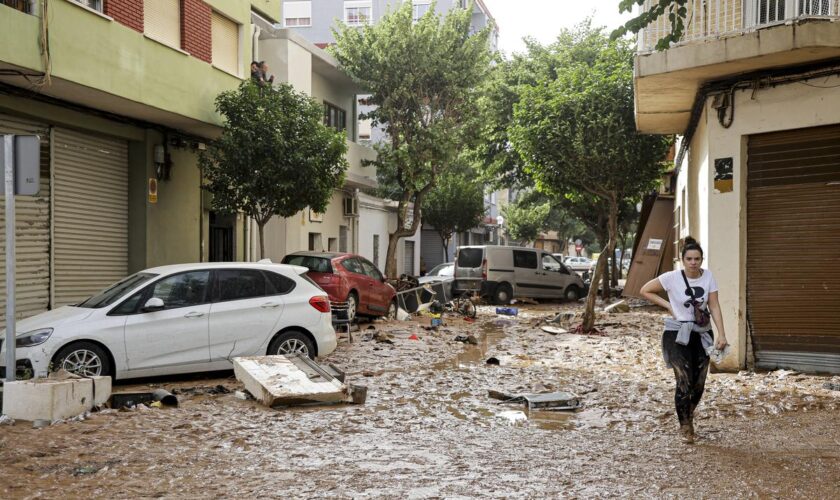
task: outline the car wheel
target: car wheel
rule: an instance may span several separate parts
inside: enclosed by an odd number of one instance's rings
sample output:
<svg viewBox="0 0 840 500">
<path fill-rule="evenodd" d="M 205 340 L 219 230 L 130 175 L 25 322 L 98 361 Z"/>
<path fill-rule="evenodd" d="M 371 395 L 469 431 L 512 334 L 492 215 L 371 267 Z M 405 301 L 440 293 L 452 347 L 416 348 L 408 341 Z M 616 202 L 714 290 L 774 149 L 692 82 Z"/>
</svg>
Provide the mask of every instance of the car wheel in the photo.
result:
<svg viewBox="0 0 840 500">
<path fill-rule="evenodd" d="M 513 292 L 510 285 L 506 283 L 502 283 L 496 287 L 496 289 L 493 295 L 494 302 L 499 305 L 509 305 L 511 301 Z"/>
<path fill-rule="evenodd" d="M 69 372 L 83 377 L 102 376 L 109 376 L 113 373 L 110 359 L 104 349 L 98 345 L 90 342 L 77 342 L 68 345 L 61 349 L 56 355 L 53 360 L 53 370 L 58 370 L 63 369 Z"/>
<path fill-rule="evenodd" d="M 385 317 L 390 320 L 392 320 L 396 319 L 397 315 L 397 307 L 396 300 L 392 300 L 390 303 Z"/>
<path fill-rule="evenodd" d="M 576 301 L 580 299 L 581 295 L 581 291 L 579 287 L 575 285 L 571 285 L 566 288 L 565 294 L 565 298 L 570 301 Z"/>
<path fill-rule="evenodd" d="M 271 342 L 268 349 L 268 355 L 303 354 L 314 360 L 315 356 L 315 349 L 311 339 L 302 333 L 297 331 L 287 331 L 280 335 Z"/>
<path fill-rule="evenodd" d="M 358 305 L 358 298 L 355 292 L 351 292 L 348 296 L 346 300 L 347 304 L 347 317 L 350 322 L 355 321 L 357 315 Z"/>
</svg>

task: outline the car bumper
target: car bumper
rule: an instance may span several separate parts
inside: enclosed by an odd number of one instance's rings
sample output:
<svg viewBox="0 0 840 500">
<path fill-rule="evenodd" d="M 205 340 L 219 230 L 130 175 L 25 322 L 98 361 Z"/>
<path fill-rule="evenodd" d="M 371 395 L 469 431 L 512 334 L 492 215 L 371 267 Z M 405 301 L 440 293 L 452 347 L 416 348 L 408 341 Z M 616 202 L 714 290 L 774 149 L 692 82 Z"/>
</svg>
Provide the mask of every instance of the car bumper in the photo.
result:
<svg viewBox="0 0 840 500">
<path fill-rule="evenodd" d="M 48 375 L 49 367 L 49 357 L 40 348 L 43 346 L 33 346 L 35 347 L 15 348 L 16 366 L 16 374 L 18 378 L 45 377 Z M 0 350 L 0 378 L 5 379 L 6 375 L 6 355 L 5 344 Z"/>
<path fill-rule="evenodd" d="M 315 339 L 317 344 L 318 357 L 323 357 L 328 355 L 336 349 L 337 343 L 337 335 L 332 323 L 332 315 L 328 313 L 321 314 L 322 318 L 312 330 L 311 332 Z"/>
</svg>

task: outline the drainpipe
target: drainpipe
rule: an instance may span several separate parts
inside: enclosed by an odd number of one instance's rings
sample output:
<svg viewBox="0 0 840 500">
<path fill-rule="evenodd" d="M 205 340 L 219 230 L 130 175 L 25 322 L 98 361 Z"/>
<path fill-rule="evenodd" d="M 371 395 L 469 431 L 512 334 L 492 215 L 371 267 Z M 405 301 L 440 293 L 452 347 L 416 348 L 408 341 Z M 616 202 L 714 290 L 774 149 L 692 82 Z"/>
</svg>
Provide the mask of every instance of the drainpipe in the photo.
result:
<svg viewBox="0 0 840 500">
<path fill-rule="evenodd" d="M 259 60 L 259 47 L 258 43 L 261 30 L 257 25 L 252 25 L 252 55 L 251 60 L 254 61 Z"/>
<path fill-rule="evenodd" d="M 243 226 L 244 246 L 243 259 L 246 263 L 251 261 L 250 254 L 250 218 L 243 213 L 242 215 L 243 219 Z"/>
</svg>

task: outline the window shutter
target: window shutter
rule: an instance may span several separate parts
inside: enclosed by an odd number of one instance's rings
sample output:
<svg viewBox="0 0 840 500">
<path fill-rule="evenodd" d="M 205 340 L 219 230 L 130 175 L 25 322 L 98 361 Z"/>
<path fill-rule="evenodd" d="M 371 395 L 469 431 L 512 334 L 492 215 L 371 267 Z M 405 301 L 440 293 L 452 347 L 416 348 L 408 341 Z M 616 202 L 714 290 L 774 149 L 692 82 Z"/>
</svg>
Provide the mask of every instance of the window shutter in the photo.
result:
<svg viewBox="0 0 840 500">
<path fill-rule="evenodd" d="M 297 1 L 295 2 L 284 2 L 283 6 L 285 19 L 292 19 L 311 18 L 311 1 Z"/>
<path fill-rule="evenodd" d="M 181 21 L 180 0 L 144 0 L 144 33 L 158 41 L 179 49 L 181 48 Z"/>
<path fill-rule="evenodd" d="M 239 60 L 239 28 L 238 24 L 213 11 L 212 16 L 212 61 L 214 65 L 224 70 L 236 75 L 240 75 Z"/>
</svg>

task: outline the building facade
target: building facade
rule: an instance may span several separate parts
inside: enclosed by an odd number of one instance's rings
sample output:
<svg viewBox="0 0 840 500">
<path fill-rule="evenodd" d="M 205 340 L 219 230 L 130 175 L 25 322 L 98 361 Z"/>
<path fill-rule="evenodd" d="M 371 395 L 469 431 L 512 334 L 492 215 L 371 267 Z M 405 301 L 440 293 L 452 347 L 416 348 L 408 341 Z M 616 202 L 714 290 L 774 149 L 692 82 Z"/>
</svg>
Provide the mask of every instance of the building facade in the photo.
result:
<svg viewBox="0 0 840 500">
<path fill-rule="evenodd" d="M 41 190 L 37 197 L 17 197 L 17 311 L 24 317 L 85 298 L 130 273 L 155 265 L 208 260 L 220 234 L 230 241 L 226 259 L 244 259 L 243 223 L 236 215 L 225 218 L 212 213 L 202 192 L 198 155 L 208 141 L 220 133 L 221 118 L 215 112 L 213 102 L 217 93 L 234 88 L 247 76 L 251 53 L 251 12 L 280 21 L 281 0 L 257 0 L 242 2 L 188 0 L 4 1 L 0 3 L 0 133 L 31 133 L 41 136 Z M 211 221 L 225 230 L 211 234 Z"/>
<path fill-rule="evenodd" d="M 840 218 L 840 4 L 835 0 L 715 0 L 703 2 L 688 1 L 688 26 L 683 41 L 660 53 L 654 50 L 655 41 L 669 29 L 664 19 L 640 34 L 635 66 L 636 120 L 640 132 L 681 135 L 674 183 L 673 254 L 677 256 L 679 243 L 690 233 L 706 247 L 706 264 L 717 277 L 724 320 L 735 355 L 725 360 L 725 368 L 734 369 L 751 366 L 840 373 Z"/>
</svg>

